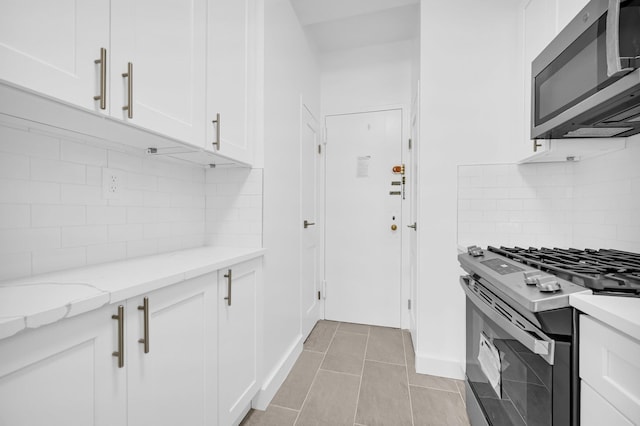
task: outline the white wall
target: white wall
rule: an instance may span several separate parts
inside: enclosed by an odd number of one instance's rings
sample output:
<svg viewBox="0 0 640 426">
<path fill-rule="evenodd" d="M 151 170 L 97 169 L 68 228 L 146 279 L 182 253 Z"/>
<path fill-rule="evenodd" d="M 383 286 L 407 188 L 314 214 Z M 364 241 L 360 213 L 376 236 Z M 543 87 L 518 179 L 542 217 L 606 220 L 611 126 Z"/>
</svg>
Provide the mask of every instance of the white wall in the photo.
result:
<svg viewBox="0 0 640 426">
<path fill-rule="evenodd" d="M 379 107 L 405 105 L 410 107 L 411 97 L 411 58 L 414 53 L 412 41 L 405 41 L 396 43 L 372 46 L 363 48 L 326 53 L 320 57 L 321 75 L 321 99 L 323 115 L 367 110 L 373 107 Z"/>
<path fill-rule="evenodd" d="M 640 188 L 640 135 L 627 140 L 627 149 L 573 163 L 547 163 L 516 165 L 482 165 L 460 166 L 458 176 L 458 244 L 465 248 L 471 244 L 482 246 L 493 245 L 578 248 L 608 248 L 636 252 L 640 252 Z"/>
<path fill-rule="evenodd" d="M 205 170 L 145 156 L 86 138 L 82 139 L 63 134 L 46 133 L 33 129 L 0 123 L 0 281 L 58 270 L 201 246 L 204 242 L 205 216 Z M 102 191 L 102 171 L 105 167 L 122 171 L 124 179 L 120 186 L 120 199 L 104 199 Z"/>
<path fill-rule="evenodd" d="M 421 0 L 421 74 L 420 202 L 418 225 L 419 252 L 417 308 L 419 312 L 416 355 L 418 372 L 462 378 L 464 353 L 465 314 L 463 293 L 458 284 L 459 269 L 456 256 L 457 165 L 479 162 L 501 162 L 511 158 L 510 148 L 521 136 L 522 115 L 519 107 L 522 93 L 520 59 L 521 51 L 518 40 L 518 9 L 520 2 L 509 0 L 463 0 L 454 2 L 433 0 Z"/>
<path fill-rule="evenodd" d="M 319 75 L 314 54 L 309 47 L 302 29 L 288 0 L 266 0 L 265 4 L 264 55 L 265 80 L 264 97 L 265 106 L 264 127 L 264 246 L 267 250 L 264 260 L 265 275 L 264 304 L 264 363 L 267 380 L 259 406 L 264 406 L 284 379 L 295 351 L 301 350 L 300 313 L 300 234 L 301 230 L 300 205 L 300 186 L 299 182 L 301 97 L 317 116 L 319 109 Z"/>
</svg>

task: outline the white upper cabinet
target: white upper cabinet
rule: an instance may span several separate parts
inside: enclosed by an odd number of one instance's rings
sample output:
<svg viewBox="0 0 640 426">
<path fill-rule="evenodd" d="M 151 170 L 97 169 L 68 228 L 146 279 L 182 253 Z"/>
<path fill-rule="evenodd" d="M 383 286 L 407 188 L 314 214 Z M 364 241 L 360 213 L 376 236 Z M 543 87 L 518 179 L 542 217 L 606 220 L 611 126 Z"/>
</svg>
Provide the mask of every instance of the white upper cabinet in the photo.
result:
<svg viewBox="0 0 640 426">
<path fill-rule="evenodd" d="M 256 5 L 255 0 L 209 0 L 208 21 L 207 74 L 207 112 L 206 127 L 207 137 L 206 148 L 222 156 L 250 165 L 253 160 L 252 142 L 254 129 L 252 125 L 256 106 L 255 98 L 256 70 Z"/>
<path fill-rule="evenodd" d="M 205 106 L 206 0 L 112 0 L 111 31 L 111 74 L 110 79 L 111 115 L 161 134 L 201 147 L 204 140 Z M 129 70 L 128 63 L 132 64 L 132 76 L 122 76 Z"/>
<path fill-rule="evenodd" d="M 99 103 L 92 98 L 99 94 L 100 64 L 96 64 L 95 60 L 100 58 L 100 48 L 109 48 L 109 1 L 62 0 L 53 2 L 48 0 L 3 0 L 0 12 L 0 79 L 31 90 L 89 109 L 98 110 Z"/>
</svg>

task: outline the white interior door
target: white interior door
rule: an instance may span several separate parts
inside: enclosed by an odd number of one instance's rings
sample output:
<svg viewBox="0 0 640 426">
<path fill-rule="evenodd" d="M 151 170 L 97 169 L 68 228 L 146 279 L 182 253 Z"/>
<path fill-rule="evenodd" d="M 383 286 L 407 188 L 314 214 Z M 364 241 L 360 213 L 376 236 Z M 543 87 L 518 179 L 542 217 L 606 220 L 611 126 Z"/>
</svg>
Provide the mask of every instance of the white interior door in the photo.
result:
<svg viewBox="0 0 640 426">
<path fill-rule="evenodd" d="M 318 125 L 315 119 L 303 104 L 301 114 L 301 224 L 302 228 L 301 239 L 301 299 L 302 319 L 301 330 L 303 338 L 307 337 L 315 324 L 320 318 L 321 309 L 319 255 L 319 228 L 318 199 L 319 177 Z"/>
<path fill-rule="evenodd" d="M 401 185 L 392 183 L 402 181 L 402 175 L 392 173 L 393 166 L 401 164 L 402 113 L 400 109 L 331 116 L 326 117 L 327 138 L 326 155 L 326 238 L 325 246 L 326 280 L 325 318 L 333 320 L 397 327 L 401 324 Z"/>
<path fill-rule="evenodd" d="M 416 345 L 417 303 L 417 282 L 418 246 L 417 229 L 418 207 L 419 157 L 418 153 L 419 147 L 419 102 L 416 97 L 412 111 L 410 126 L 411 140 L 409 176 L 409 183 L 408 187 L 410 207 L 410 223 L 408 226 L 412 227 L 409 234 L 409 259 L 410 279 L 409 283 L 410 289 L 409 298 L 410 296 L 409 327 L 415 348 Z"/>
</svg>

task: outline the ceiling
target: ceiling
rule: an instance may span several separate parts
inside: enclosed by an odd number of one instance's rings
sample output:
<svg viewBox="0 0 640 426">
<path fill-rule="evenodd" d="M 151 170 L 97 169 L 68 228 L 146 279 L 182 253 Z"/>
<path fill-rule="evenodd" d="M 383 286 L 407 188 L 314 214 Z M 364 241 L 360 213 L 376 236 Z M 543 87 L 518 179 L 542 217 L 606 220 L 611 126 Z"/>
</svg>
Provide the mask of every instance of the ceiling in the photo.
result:
<svg viewBox="0 0 640 426">
<path fill-rule="evenodd" d="M 321 53 L 413 39 L 417 37 L 419 24 L 419 0 L 290 0 L 299 20 L 310 40 Z"/>
</svg>

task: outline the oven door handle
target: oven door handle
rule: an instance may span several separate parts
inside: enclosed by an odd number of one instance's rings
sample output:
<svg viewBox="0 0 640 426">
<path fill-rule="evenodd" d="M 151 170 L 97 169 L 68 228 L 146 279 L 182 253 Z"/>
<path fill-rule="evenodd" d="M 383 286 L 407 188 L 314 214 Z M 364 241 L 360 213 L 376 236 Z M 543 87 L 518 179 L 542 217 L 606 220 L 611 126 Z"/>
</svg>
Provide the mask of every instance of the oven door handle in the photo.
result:
<svg viewBox="0 0 640 426">
<path fill-rule="evenodd" d="M 555 342 L 527 320 L 524 317 L 518 318 L 518 322 L 522 325 L 526 327 L 526 329 L 519 327 L 497 310 L 495 301 L 490 302 L 476 295 L 475 291 L 470 288 L 474 280 L 470 275 L 460 277 L 460 283 L 468 299 L 474 306 L 507 332 L 510 335 L 532 352 L 542 357 L 549 364 L 553 366 L 554 362 Z M 544 336 L 544 339 L 536 338 L 534 334 L 539 337 Z M 486 296 L 499 298 L 491 294 Z"/>
<path fill-rule="evenodd" d="M 633 70 L 633 67 L 623 67 L 622 63 L 622 59 L 620 55 L 620 43 L 619 39 L 620 27 L 620 4 L 627 0 L 608 0 L 608 7 L 606 27 L 606 45 L 607 67 L 607 73 L 608 77 L 612 77 L 628 73 Z"/>
</svg>

